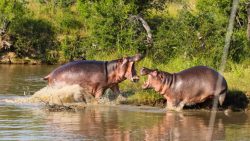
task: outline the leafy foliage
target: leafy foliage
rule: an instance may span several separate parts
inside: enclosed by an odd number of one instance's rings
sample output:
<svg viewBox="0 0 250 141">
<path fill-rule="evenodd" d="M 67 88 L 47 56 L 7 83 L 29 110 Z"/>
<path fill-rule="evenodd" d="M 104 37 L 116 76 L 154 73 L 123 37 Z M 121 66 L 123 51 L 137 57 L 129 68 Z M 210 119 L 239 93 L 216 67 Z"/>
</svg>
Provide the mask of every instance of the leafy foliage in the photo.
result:
<svg viewBox="0 0 250 141">
<path fill-rule="evenodd" d="M 11 0 L 4 0 L 0 1 L 0 23 L 1 23 L 5 20 L 7 20 L 13 22 L 15 25 L 15 23 L 19 21 L 18 20 L 22 19 L 26 12 L 25 9 L 25 5 L 26 3 L 21 1 Z"/>
<path fill-rule="evenodd" d="M 137 52 L 146 52 L 148 57 L 155 62 L 165 64 L 172 60 L 179 58 L 200 64 L 218 67 L 219 62 L 221 57 L 232 4 L 232 0 L 206 0 L 186 1 L 180 0 L 174 1 L 168 0 L 138 1 L 134 0 L 130 1 L 118 0 L 100 0 L 96 1 L 90 0 L 71 0 L 67 1 L 59 0 L 44 0 L 25 2 L 26 1 L 4 0 L 0 2 L 0 23 L 7 19 L 12 22 L 9 32 L 15 36 L 14 48 L 19 57 L 30 57 L 43 60 L 44 62 L 54 63 L 61 60 L 73 60 L 81 58 L 93 59 L 102 54 L 118 56 L 123 56 L 127 54 L 133 54 Z M 247 19 L 245 2 L 248 0 L 241 0 L 235 21 L 235 26 L 232 40 L 230 45 L 229 60 L 235 63 L 240 63 L 250 58 L 249 51 L 249 43 L 246 36 Z M 140 21 L 131 18 L 132 15 L 139 15 L 145 19 L 151 27 L 151 31 L 153 35 L 153 44 L 149 46 L 146 42 L 146 32 Z M 173 16 L 168 8 L 174 3 L 178 8 L 174 11 L 178 14 Z M 195 9 L 190 8 L 190 2 L 195 2 Z"/>
<path fill-rule="evenodd" d="M 138 22 L 134 21 L 130 19 L 130 15 L 136 14 L 136 6 L 131 2 L 126 3 L 122 0 L 112 1 L 114 0 L 105 0 L 96 2 L 88 1 L 78 1 L 78 9 L 84 19 L 86 27 L 89 32 L 89 36 L 85 39 L 86 45 L 90 47 L 92 51 L 103 50 L 115 51 L 117 50 L 137 50 L 142 47 L 143 37 L 143 32 L 140 32 L 138 28 Z"/>
<path fill-rule="evenodd" d="M 46 55 L 46 50 L 52 50 L 56 49 L 56 41 L 54 36 L 54 32 L 50 24 L 41 20 L 35 20 L 30 19 L 23 21 L 14 29 L 13 29 L 16 40 L 15 46 L 16 52 L 18 56 L 26 56 L 34 58 L 39 58 L 45 60 L 44 55 L 45 53 Z"/>
</svg>

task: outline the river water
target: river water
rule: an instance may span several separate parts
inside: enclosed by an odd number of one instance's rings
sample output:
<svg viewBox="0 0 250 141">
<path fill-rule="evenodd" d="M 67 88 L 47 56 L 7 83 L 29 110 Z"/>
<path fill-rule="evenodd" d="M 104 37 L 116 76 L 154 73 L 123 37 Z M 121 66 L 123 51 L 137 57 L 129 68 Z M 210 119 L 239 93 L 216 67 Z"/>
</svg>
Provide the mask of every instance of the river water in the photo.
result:
<svg viewBox="0 0 250 141">
<path fill-rule="evenodd" d="M 159 108 L 144 106 L 131 106 L 127 105 L 111 106 L 90 106 L 81 112 L 50 112 L 43 110 L 41 105 L 35 104 L 26 104 L 10 103 L 4 102 L 4 99 L 12 99 L 32 94 L 36 91 L 47 85 L 41 78 L 52 70 L 57 66 L 36 65 L 38 66 L 24 65 L 0 65 L 0 140 L 50 140 L 76 140 L 119 141 L 176 141 L 201 141 L 206 140 L 208 129 L 210 115 L 210 111 L 200 110 L 186 110 L 182 112 L 172 112 Z M 243 141 L 250 141 L 250 112 L 238 112 L 225 114 L 224 112 L 218 112 L 215 123 L 212 140 Z"/>
</svg>

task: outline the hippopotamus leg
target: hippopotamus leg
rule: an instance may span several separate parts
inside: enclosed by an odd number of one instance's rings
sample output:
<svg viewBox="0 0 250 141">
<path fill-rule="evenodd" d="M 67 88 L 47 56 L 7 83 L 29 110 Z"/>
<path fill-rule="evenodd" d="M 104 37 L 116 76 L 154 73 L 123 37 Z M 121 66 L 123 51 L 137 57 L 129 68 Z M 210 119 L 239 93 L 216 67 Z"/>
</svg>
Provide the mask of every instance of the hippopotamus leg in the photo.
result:
<svg viewBox="0 0 250 141">
<path fill-rule="evenodd" d="M 125 98 L 121 93 L 119 89 L 119 86 L 117 85 L 113 85 L 115 86 L 111 87 L 111 89 L 117 96 L 116 101 L 117 99 L 118 104 L 121 100 L 122 101 L 126 100 L 126 96 Z"/>
<path fill-rule="evenodd" d="M 173 101 L 167 100 L 167 105 L 166 109 L 169 110 L 175 110 L 177 106 Z"/>
<path fill-rule="evenodd" d="M 226 95 L 227 92 L 225 91 L 224 93 L 220 94 L 218 99 L 219 101 L 220 106 L 222 106 L 223 103 L 225 99 Z"/>
<path fill-rule="evenodd" d="M 167 101 L 167 108 L 166 106 L 167 110 L 181 111 L 185 105 L 185 103 L 186 102 L 182 101 L 177 104 L 175 102 L 171 101 Z"/>
<path fill-rule="evenodd" d="M 178 105 L 176 109 L 177 111 L 181 111 L 185 105 L 187 103 L 183 101 L 181 101 Z"/>
<path fill-rule="evenodd" d="M 84 101 L 87 103 L 97 103 L 97 102 L 94 96 L 91 94 L 84 91 L 82 91 L 82 93 L 84 97 Z"/>
<path fill-rule="evenodd" d="M 166 107 L 168 110 L 181 111 L 185 105 L 186 103 L 184 100 L 182 101 L 175 99 L 171 99 L 167 98 L 167 107 Z"/>
<path fill-rule="evenodd" d="M 121 93 L 119 89 L 119 86 L 117 85 L 115 85 L 111 87 L 111 90 L 117 95 L 119 95 Z"/>
<path fill-rule="evenodd" d="M 98 99 L 96 100 L 100 99 L 104 91 L 103 89 L 98 89 L 95 94 L 95 99 Z"/>
</svg>

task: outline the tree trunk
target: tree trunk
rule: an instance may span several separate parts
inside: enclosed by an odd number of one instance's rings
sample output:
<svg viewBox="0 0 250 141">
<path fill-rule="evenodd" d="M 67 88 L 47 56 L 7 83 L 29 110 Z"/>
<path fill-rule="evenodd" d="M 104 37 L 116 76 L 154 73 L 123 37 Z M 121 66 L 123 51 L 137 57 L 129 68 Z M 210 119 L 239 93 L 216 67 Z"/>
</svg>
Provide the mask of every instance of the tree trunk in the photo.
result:
<svg viewBox="0 0 250 141">
<path fill-rule="evenodd" d="M 6 20 L 5 20 L 3 24 L 2 28 L 0 28 L 0 51 L 3 47 L 4 50 L 8 49 L 13 45 L 10 43 L 10 39 L 11 40 L 9 35 L 6 33 L 10 23 L 10 21 Z"/>
<path fill-rule="evenodd" d="M 248 19 L 247 32 L 247 37 L 249 42 L 250 40 L 250 0 L 247 4 L 247 13 Z"/>
<path fill-rule="evenodd" d="M 132 15 L 131 14 L 130 19 L 135 19 L 141 22 L 141 23 L 147 34 L 146 44 L 146 48 L 148 49 L 142 50 L 143 51 L 142 53 L 147 56 L 148 54 L 149 49 L 153 46 L 153 40 L 151 30 L 149 25 L 148 24 L 141 16 L 137 15 Z"/>
</svg>

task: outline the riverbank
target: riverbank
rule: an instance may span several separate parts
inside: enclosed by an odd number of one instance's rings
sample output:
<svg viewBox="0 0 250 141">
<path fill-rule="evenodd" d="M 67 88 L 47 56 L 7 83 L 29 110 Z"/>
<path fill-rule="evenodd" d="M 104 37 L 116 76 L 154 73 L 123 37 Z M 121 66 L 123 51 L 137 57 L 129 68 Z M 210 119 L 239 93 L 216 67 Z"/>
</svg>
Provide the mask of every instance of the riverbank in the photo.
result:
<svg viewBox="0 0 250 141">
<path fill-rule="evenodd" d="M 0 64 L 22 64 L 37 65 L 41 65 L 42 63 L 42 61 L 40 60 L 32 59 L 28 57 L 20 58 L 18 58 L 16 54 L 13 52 L 7 52 L 9 53 L 2 54 L 0 57 Z"/>
<path fill-rule="evenodd" d="M 250 80 L 250 67 L 245 64 L 234 64 L 229 62 L 227 65 L 226 70 L 223 74 L 228 83 L 230 94 L 233 94 L 235 101 L 237 107 L 244 105 L 246 97 L 250 98 L 250 86 L 248 80 Z M 147 105 L 163 107 L 165 106 L 166 100 L 159 94 L 152 90 L 142 90 L 141 87 L 146 78 L 141 76 L 139 83 L 133 83 L 127 80 L 121 83 L 120 84 L 120 88 L 123 94 L 128 97 L 127 101 L 123 104 L 143 105 Z M 178 58 L 177 59 L 173 59 L 167 63 L 156 63 L 150 58 L 147 57 L 135 65 L 138 73 L 142 67 L 148 67 L 170 72 L 171 73 L 177 72 L 195 65 L 205 65 L 205 63 L 198 63 L 193 60 L 186 60 Z M 38 65 L 36 71 L 47 68 L 49 67 L 50 69 L 44 73 L 41 74 L 41 78 L 48 74 L 52 70 L 56 68 L 57 66 L 50 65 L 47 67 L 46 66 L 40 67 L 41 61 L 38 61 L 27 58 L 16 61 L 12 61 L 18 64 L 29 64 L 26 66 L 24 66 L 20 69 L 23 69 L 32 65 Z M 119 58 L 117 54 L 112 56 L 102 55 L 98 55 L 94 58 L 97 60 L 112 60 L 115 58 Z M 10 65 L 14 68 L 15 64 Z M 10 71 L 10 68 L 7 69 Z M 7 63 L 6 61 L 5 59 L 5 63 Z M 38 90 L 40 89 L 36 89 L 36 91 Z M 28 77 L 30 76 L 25 76 Z"/>
</svg>

